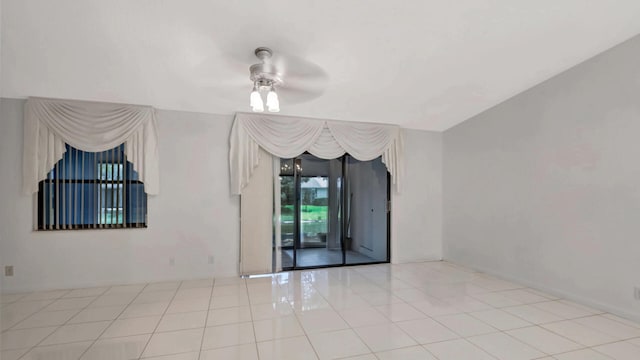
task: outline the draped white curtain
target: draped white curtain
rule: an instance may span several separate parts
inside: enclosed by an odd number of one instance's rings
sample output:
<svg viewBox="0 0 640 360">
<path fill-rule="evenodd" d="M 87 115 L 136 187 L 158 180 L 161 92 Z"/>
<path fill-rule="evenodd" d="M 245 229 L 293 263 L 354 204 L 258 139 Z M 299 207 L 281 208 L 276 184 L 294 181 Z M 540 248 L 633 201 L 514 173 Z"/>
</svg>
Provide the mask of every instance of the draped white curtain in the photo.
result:
<svg viewBox="0 0 640 360">
<path fill-rule="evenodd" d="M 329 121 L 322 121 L 313 119 L 238 113 L 235 118 L 230 139 L 230 170 L 231 192 L 235 194 L 241 194 L 244 187 L 248 184 L 254 170 L 260 162 L 259 148 L 281 158 L 293 158 L 307 151 L 319 158 L 330 159 L 339 157 L 346 153 L 361 161 L 370 161 L 380 156 L 390 173 L 394 184 L 399 193 L 402 173 L 403 157 L 402 131 L 398 126 L 364 123 Z"/>
<path fill-rule="evenodd" d="M 39 98 L 29 98 L 26 103 L 24 121 L 23 186 L 24 194 L 31 194 L 38 191 L 38 183 L 46 178 L 49 172 L 65 153 L 65 143 L 77 149 L 89 152 L 97 152 L 109 150 L 125 142 L 125 154 L 137 172 L 140 180 L 145 184 L 146 194 L 159 194 L 158 135 L 155 111 L 152 107 L 121 104 Z"/>
</svg>

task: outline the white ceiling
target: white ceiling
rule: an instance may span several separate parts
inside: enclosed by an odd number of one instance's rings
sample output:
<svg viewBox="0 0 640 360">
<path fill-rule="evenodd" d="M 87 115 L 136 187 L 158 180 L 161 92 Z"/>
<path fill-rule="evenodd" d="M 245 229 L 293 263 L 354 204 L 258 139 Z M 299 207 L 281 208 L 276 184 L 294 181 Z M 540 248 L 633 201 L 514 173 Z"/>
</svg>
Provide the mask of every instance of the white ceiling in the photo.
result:
<svg viewBox="0 0 640 360">
<path fill-rule="evenodd" d="M 411 128 L 442 131 L 588 58 L 640 33 L 640 0 L 405 0 L 401 1 L 327 0 L 216 1 L 212 0 L 2 0 L 1 96 L 13 98 L 38 96 L 146 104 L 160 108 L 226 114 L 249 110 L 248 101 L 251 84 L 248 78 L 248 66 L 256 61 L 252 51 L 258 46 L 269 46 L 276 52 L 295 54 L 320 66 L 329 76 L 324 94 L 310 101 L 292 105 L 281 95 L 282 114 L 345 120 L 394 123 Z M 246 87 L 228 85 L 246 82 Z"/>
</svg>

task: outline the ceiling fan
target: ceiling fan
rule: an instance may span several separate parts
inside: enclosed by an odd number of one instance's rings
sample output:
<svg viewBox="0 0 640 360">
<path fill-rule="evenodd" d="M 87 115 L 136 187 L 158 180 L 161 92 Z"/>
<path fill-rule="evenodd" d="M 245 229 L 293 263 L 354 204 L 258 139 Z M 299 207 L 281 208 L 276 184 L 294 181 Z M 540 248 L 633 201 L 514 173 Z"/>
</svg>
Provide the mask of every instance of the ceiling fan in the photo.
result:
<svg viewBox="0 0 640 360">
<path fill-rule="evenodd" d="M 250 100 L 251 110 L 258 111 L 270 110 L 274 113 L 282 105 L 286 106 L 308 102 L 320 97 L 327 88 L 329 77 L 326 71 L 316 64 L 301 57 L 280 51 L 274 51 L 266 47 L 258 47 L 251 53 L 247 53 L 246 46 L 237 41 L 222 48 L 220 59 L 203 58 L 197 68 L 194 81 L 207 90 L 209 96 L 213 95 L 219 100 L 225 99 L 236 107 L 243 94 L 251 93 Z M 249 67 L 249 79 L 247 79 L 247 67 Z M 269 93 L 273 93 L 270 102 Z"/>
<path fill-rule="evenodd" d="M 266 104 L 269 112 L 280 112 L 279 101 L 275 88 L 282 84 L 282 79 L 276 68 L 271 62 L 273 54 L 272 50 L 266 47 L 258 47 L 254 52 L 256 56 L 261 62 L 250 66 L 250 78 L 253 82 L 254 86 L 250 96 L 250 106 L 254 112 L 260 112 L 264 111 L 264 105 L 261 93 L 267 92 L 267 99 Z"/>
<path fill-rule="evenodd" d="M 281 105 L 291 105 L 308 102 L 321 96 L 327 87 L 329 76 L 321 67 L 312 62 L 295 55 L 288 54 L 265 47 L 258 47 L 249 55 L 246 51 L 246 47 L 235 45 L 224 49 L 221 63 L 210 60 L 204 60 L 197 75 L 199 82 L 219 99 L 226 99 L 236 104 L 241 95 L 251 91 L 250 102 L 252 111 L 266 111 L 277 112 Z M 249 67 L 249 79 L 247 79 L 247 67 Z"/>
</svg>

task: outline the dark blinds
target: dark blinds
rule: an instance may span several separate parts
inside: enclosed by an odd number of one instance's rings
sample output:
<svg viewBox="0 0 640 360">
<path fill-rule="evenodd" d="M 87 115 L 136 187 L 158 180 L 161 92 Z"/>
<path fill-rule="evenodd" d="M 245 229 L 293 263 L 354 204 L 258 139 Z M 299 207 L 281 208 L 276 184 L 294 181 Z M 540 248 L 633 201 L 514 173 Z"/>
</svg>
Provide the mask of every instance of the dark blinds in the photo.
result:
<svg viewBox="0 0 640 360">
<path fill-rule="evenodd" d="M 133 165 L 125 159 L 124 144 L 113 149 L 101 152 L 85 152 L 66 145 L 66 152 L 63 157 L 48 174 L 47 178 L 39 183 L 38 202 L 38 230 L 44 230 L 125 228 L 146 227 L 147 207 L 147 196 L 144 190 L 144 184 L 138 180 L 137 172 L 133 170 Z"/>
</svg>

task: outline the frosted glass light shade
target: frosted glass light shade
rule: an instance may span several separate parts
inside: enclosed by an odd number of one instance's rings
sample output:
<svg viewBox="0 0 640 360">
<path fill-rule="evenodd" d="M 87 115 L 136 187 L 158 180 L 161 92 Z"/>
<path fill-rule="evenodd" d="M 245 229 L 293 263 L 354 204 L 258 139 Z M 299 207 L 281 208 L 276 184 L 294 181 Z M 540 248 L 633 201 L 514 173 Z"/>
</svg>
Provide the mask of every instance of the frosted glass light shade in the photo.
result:
<svg viewBox="0 0 640 360">
<path fill-rule="evenodd" d="M 256 112 L 260 112 L 264 111 L 264 105 L 261 97 L 259 92 L 257 90 L 253 90 L 250 96 L 250 107 L 251 105 L 253 111 Z"/>
<path fill-rule="evenodd" d="M 279 112 L 280 110 L 279 106 L 279 102 L 277 93 L 273 90 L 270 90 L 267 96 L 267 103 L 268 111 L 271 112 Z"/>
</svg>

